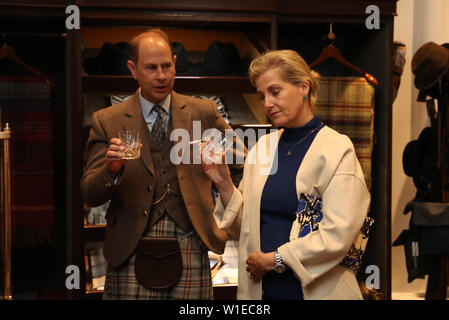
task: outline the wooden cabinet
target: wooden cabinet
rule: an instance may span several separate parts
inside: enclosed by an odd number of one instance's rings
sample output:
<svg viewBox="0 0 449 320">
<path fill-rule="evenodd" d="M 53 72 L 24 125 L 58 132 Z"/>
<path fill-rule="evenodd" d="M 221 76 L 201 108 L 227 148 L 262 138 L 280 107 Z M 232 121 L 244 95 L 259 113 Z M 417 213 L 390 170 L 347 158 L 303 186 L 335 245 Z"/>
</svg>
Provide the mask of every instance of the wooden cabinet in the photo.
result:
<svg viewBox="0 0 449 320">
<path fill-rule="evenodd" d="M 139 85 L 130 75 L 96 75 L 88 74 L 83 70 L 84 60 L 88 52 L 98 52 L 102 45 L 107 42 L 116 43 L 122 41 L 129 42 L 133 36 L 151 27 L 158 26 L 170 36 L 171 41 L 182 41 L 187 50 L 201 54 L 205 52 L 212 41 L 233 42 L 241 57 L 248 57 L 249 61 L 262 50 L 269 49 L 273 43 L 270 31 L 275 20 L 273 16 L 254 12 L 222 11 L 218 14 L 209 7 L 207 11 L 166 11 L 156 10 L 150 2 L 131 1 L 128 6 L 117 11 L 118 3 L 108 2 L 107 6 L 96 7 L 101 1 L 81 1 L 81 17 L 82 29 L 69 33 L 69 43 L 73 46 L 72 65 L 71 83 L 75 85 L 71 87 L 71 129 L 74 134 L 71 146 L 73 161 L 72 174 L 74 181 L 79 181 L 82 171 L 82 154 L 89 130 L 89 119 L 93 112 L 92 107 L 87 105 L 95 104 L 96 98 L 113 94 L 133 94 Z M 251 85 L 247 76 L 177 76 L 175 80 L 175 90 L 180 93 L 189 94 L 216 95 L 230 97 L 234 104 L 238 95 L 241 102 L 250 105 L 246 111 L 253 114 L 254 122 L 234 121 L 234 117 L 230 117 L 231 124 L 238 127 L 267 122 L 261 103 L 250 95 L 255 95 L 255 88 Z M 89 254 L 93 243 L 103 240 L 105 229 L 105 225 L 86 225 L 86 210 L 83 206 L 79 194 L 74 189 L 72 201 L 72 263 L 81 266 L 81 290 L 74 292 L 74 298 L 99 299 L 103 291 L 93 289 Z M 220 286 L 214 289 L 217 299 L 225 297 L 232 298 L 235 294 L 236 286 Z M 136 12 L 135 8 L 140 4 L 143 9 Z"/>
<path fill-rule="evenodd" d="M 276 11 L 278 3 L 276 0 L 248 0 L 244 1 L 238 0 L 216 1 L 202 0 L 191 1 L 177 0 L 166 1 L 163 3 L 155 1 L 141 0 L 134 0 L 123 3 L 123 1 L 117 0 L 79 0 L 80 5 L 87 7 L 88 6 L 114 7 L 123 8 L 142 8 L 156 10 L 186 11 L 203 12 L 203 11 L 210 12 L 218 11 L 227 13 L 232 12 L 272 12 Z"/>
<path fill-rule="evenodd" d="M 173 37 L 189 43 L 195 50 L 204 51 L 211 40 L 235 40 L 242 52 L 263 52 L 268 49 L 287 48 L 298 50 L 308 62 L 312 62 L 329 42 L 325 39 L 331 22 L 336 36 L 335 44 L 352 63 L 363 68 L 375 76 L 379 83 L 375 90 L 375 118 L 374 122 L 375 140 L 372 159 L 372 187 L 371 216 L 376 220 L 362 268 L 359 272 L 360 279 L 367 279 L 364 265 L 374 265 L 380 268 L 380 289 L 387 299 L 391 297 L 391 226 L 391 122 L 393 18 L 396 13 L 396 0 L 361 1 L 357 0 L 235 0 L 199 1 L 168 0 L 163 2 L 151 0 L 131 0 L 127 1 L 109 0 L 46 1 L 24 0 L 12 3 L 0 0 L 0 17 L 5 31 L 53 32 L 64 29 L 66 14 L 64 8 L 70 4 L 78 4 L 81 14 L 81 30 L 67 30 L 66 82 L 65 145 L 66 150 L 65 165 L 61 166 L 67 187 L 64 201 L 67 212 L 67 264 L 80 266 L 82 290 L 66 290 L 69 298 L 84 299 L 93 297 L 86 290 L 85 249 L 85 244 L 102 241 L 105 230 L 103 226 L 86 227 L 84 221 L 85 210 L 80 194 L 80 180 L 83 169 L 83 151 L 89 127 L 83 125 L 85 119 L 84 96 L 108 94 L 112 92 L 132 93 L 138 86 L 131 76 L 89 75 L 83 72 L 83 62 L 88 48 L 99 49 L 105 41 L 127 40 L 134 31 L 152 27 L 159 27 L 167 31 Z M 204 94 L 234 94 L 242 96 L 256 92 L 246 77 L 176 77 L 175 88 L 180 93 L 200 92 Z M 380 29 L 368 30 L 365 26 L 366 15 L 365 10 L 368 5 L 376 5 L 380 12 Z M 330 67 L 338 75 L 347 75 L 347 71 L 336 64 Z M 247 43 L 251 49 L 243 49 L 242 43 Z M 235 122 L 234 127 L 244 127 Z"/>
<path fill-rule="evenodd" d="M 375 143 L 373 153 L 373 175 L 371 215 L 376 221 L 364 261 L 364 265 L 376 265 L 380 271 L 380 289 L 386 298 L 391 298 L 390 246 L 391 140 L 392 55 L 393 21 L 396 10 L 396 0 L 370 1 L 341 0 L 337 1 L 273 0 L 251 1 L 167 1 L 163 4 L 155 1 L 131 0 L 125 3 L 120 1 L 80 0 L 82 30 L 68 31 L 69 110 L 68 129 L 71 134 L 68 140 L 68 149 L 71 156 L 68 174 L 71 188 L 70 205 L 70 264 L 84 265 L 84 243 L 101 239 L 104 227 L 85 227 L 83 220 L 83 208 L 79 191 L 79 185 L 82 169 L 82 155 L 87 129 L 82 127 L 83 119 L 83 94 L 119 92 L 133 92 L 138 86 L 130 76 L 89 75 L 82 73 L 83 49 L 90 46 L 98 48 L 104 41 L 120 40 L 120 34 L 135 29 L 157 26 L 169 32 L 188 32 L 191 41 L 207 45 L 204 35 L 216 33 L 221 35 L 218 40 L 225 34 L 229 35 L 237 33 L 246 38 L 257 51 L 262 52 L 268 49 L 289 48 L 299 50 L 308 63 L 317 57 L 324 46 L 328 44 L 323 39 L 329 30 L 329 23 L 333 24 L 337 38 L 335 43 L 350 61 L 363 68 L 376 77 L 379 82 L 375 92 Z M 175 88 L 178 92 L 198 92 L 214 94 L 226 92 L 239 94 L 254 93 L 254 89 L 250 84 L 247 77 L 176 77 Z M 368 30 L 365 26 L 365 8 L 369 5 L 377 5 L 380 10 L 381 26 L 380 30 Z M 82 290 L 72 293 L 72 298 L 88 298 L 85 282 L 86 272 L 82 270 Z M 363 266 L 359 273 L 361 280 L 368 277 Z"/>
</svg>

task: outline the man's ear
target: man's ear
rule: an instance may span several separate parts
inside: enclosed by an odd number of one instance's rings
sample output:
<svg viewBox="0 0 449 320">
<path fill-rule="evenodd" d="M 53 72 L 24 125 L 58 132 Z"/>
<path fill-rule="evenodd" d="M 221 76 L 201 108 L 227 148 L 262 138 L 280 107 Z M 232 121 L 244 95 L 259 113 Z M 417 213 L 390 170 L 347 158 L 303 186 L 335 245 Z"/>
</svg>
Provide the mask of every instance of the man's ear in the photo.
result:
<svg viewBox="0 0 449 320">
<path fill-rule="evenodd" d="M 131 73 L 133 77 L 133 78 L 137 80 L 136 73 L 136 67 L 135 63 L 131 60 L 128 60 L 127 62 L 127 66 Z"/>
<path fill-rule="evenodd" d="M 177 56 L 175 55 L 173 55 L 173 61 L 175 72 L 176 75 L 176 66 Z"/>
</svg>

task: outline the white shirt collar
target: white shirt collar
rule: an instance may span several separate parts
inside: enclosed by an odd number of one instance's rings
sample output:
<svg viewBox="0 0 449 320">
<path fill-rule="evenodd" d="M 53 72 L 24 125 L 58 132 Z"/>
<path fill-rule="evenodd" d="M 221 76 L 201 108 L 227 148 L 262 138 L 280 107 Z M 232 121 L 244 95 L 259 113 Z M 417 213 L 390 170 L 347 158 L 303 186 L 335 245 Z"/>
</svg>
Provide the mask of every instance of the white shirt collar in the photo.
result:
<svg viewBox="0 0 449 320">
<path fill-rule="evenodd" d="M 146 119 L 149 116 L 155 104 L 143 97 L 141 93 L 141 89 L 139 89 L 139 99 L 141 107 L 142 113 Z M 171 92 L 166 98 L 159 103 L 158 104 L 163 107 L 163 109 L 168 113 L 166 114 L 170 114 Z"/>
</svg>

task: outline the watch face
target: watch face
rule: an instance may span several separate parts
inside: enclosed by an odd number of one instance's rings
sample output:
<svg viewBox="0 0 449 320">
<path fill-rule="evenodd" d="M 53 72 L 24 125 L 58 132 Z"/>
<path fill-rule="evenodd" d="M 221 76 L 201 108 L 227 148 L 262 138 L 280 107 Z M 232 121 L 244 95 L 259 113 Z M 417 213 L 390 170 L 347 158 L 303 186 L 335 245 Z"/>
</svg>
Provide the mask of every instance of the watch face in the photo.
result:
<svg viewBox="0 0 449 320">
<path fill-rule="evenodd" d="M 273 267 L 275 268 L 273 268 L 276 273 L 283 273 L 286 269 L 285 265 L 281 264 L 278 264 Z"/>
</svg>

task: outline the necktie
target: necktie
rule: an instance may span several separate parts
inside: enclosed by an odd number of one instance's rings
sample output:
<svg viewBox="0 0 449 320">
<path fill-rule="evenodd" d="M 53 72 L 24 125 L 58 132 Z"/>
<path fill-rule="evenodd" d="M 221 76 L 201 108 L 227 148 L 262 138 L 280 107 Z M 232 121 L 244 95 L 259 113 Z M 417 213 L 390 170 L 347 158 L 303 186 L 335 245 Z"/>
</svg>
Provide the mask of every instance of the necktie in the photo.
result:
<svg viewBox="0 0 449 320">
<path fill-rule="evenodd" d="M 159 147 L 163 147 L 162 146 L 165 136 L 166 131 L 165 118 L 166 117 L 165 112 L 161 106 L 159 105 L 154 105 L 153 109 L 158 113 L 158 115 L 154 123 L 152 128 L 152 132 L 151 132 L 154 139 L 159 146 Z"/>
</svg>

